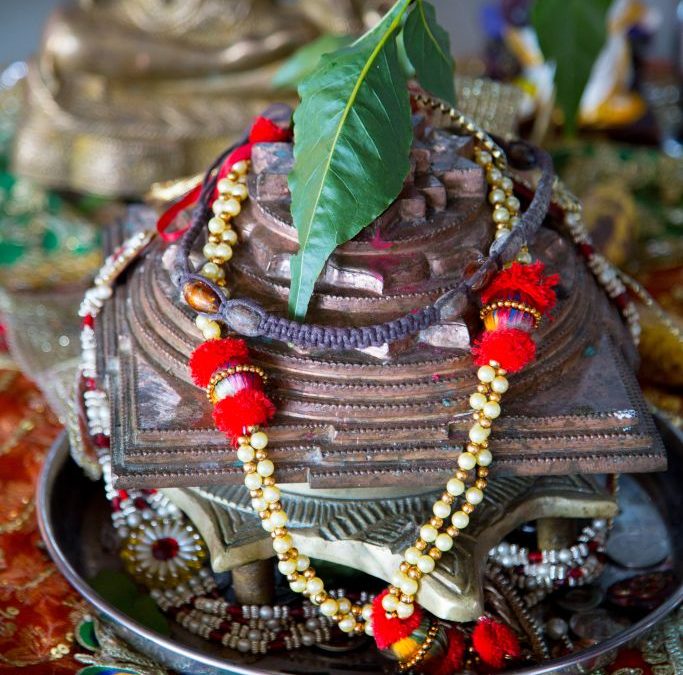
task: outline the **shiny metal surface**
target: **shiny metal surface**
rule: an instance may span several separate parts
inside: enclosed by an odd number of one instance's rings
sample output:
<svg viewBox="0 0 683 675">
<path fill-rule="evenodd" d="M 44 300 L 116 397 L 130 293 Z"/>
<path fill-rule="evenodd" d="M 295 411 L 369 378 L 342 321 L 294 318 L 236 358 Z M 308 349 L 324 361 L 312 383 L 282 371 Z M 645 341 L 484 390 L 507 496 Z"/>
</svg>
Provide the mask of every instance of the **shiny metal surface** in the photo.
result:
<svg viewBox="0 0 683 675">
<path fill-rule="evenodd" d="M 311 650 L 254 661 L 234 652 L 218 649 L 181 631 L 175 631 L 170 640 L 144 628 L 108 604 L 93 591 L 86 580 L 99 570 L 116 564 L 116 557 L 102 553 L 102 540 L 107 508 L 99 484 L 88 482 L 68 458 L 66 439 L 62 436 L 54 446 L 45 464 L 38 490 L 38 513 L 41 531 L 49 552 L 67 579 L 131 645 L 169 667 L 202 675 L 225 673 L 247 674 L 276 672 L 283 673 L 341 673 L 345 672 L 364 673 L 378 672 L 383 665 L 372 646 L 333 656 Z M 683 476 L 683 437 L 668 427 L 661 427 L 669 455 L 669 470 L 665 473 L 638 476 L 638 481 L 656 505 L 668 529 L 672 547 L 673 567 L 680 580 L 683 570 L 683 525 L 679 517 L 683 501 L 679 486 Z M 513 675 L 541 675 L 545 674 L 576 675 L 587 673 L 604 663 L 620 646 L 641 635 L 664 617 L 683 600 L 683 587 L 679 586 L 665 603 L 626 630 L 596 646 L 565 658 L 550 661 L 543 665 L 509 672 Z"/>
</svg>

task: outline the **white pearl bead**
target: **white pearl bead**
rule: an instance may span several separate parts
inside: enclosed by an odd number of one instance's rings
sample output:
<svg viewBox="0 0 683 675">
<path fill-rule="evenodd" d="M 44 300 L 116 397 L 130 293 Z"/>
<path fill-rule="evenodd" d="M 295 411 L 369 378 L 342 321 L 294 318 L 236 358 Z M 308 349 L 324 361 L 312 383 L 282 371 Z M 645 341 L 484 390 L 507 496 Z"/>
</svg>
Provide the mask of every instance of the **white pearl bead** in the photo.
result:
<svg viewBox="0 0 683 675">
<path fill-rule="evenodd" d="M 306 590 L 306 580 L 302 578 L 303 579 L 298 579 L 290 583 L 291 590 L 297 593 L 301 593 Z"/>
<path fill-rule="evenodd" d="M 268 459 L 265 459 L 258 462 L 257 467 L 257 471 L 261 476 L 266 477 L 271 476 L 274 472 L 274 465 L 272 461 Z"/>
<path fill-rule="evenodd" d="M 433 542 L 436 538 L 438 532 L 436 528 L 430 524 L 426 524 L 421 527 L 420 532 L 420 536 L 424 541 L 429 542 Z"/>
<path fill-rule="evenodd" d="M 501 228 L 496 231 L 495 235 L 495 239 L 497 240 L 504 239 L 508 237 L 511 231 L 505 228 Z"/>
<path fill-rule="evenodd" d="M 241 204 L 237 199 L 231 198 L 224 202 L 223 211 L 225 213 L 232 217 L 239 215 L 241 211 Z"/>
<path fill-rule="evenodd" d="M 462 494 L 465 489 L 465 483 L 457 478 L 450 478 L 446 485 L 446 489 L 449 494 L 453 496 L 458 496 Z"/>
<path fill-rule="evenodd" d="M 247 173 L 249 166 L 248 162 L 245 160 L 241 160 L 236 162 L 230 167 L 233 172 L 239 175 L 244 175 Z"/>
<path fill-rule="evenodd" d="M 278 562 L 278 568 L 281 573 L 286 576 L 292 574 L 296 571 L 296 565 L 295 561 L 291 560 L 284 560 Z"/>
<path fill-rule="evenodd" d="M 361 611 L 361 615 L 366 621 L 370 621 L 372 617 L 373 613 L 373 608 L 372 604 L 364 604 Z"/>
<path fill-rule="evenodd" d="M 351 615 L 347 615 L 338 623 L 338 627 L 342 632 L 349 633 L 353 632 L 356 625 L 356 619 Z"/>
<path fill-rule="evenodd" d="M 480 503 L 483 499 L 483 494 L 482 490 L 476 487 L 470 487 L 466 493 L 466 498 L 468 502 L 475 505 Z"/>
<path fill-rule="evenodd" d="M 487 398 L 483 393 L 476 392 L 471 395 L 469 399 L 469 403 L 471 407 L 475 410 L 480 410 L 484 407 L 487 402 Z"/>
<path fill-rule="evenodd" d="M 382 599 L 382 606 L 386 612 L 392 612 L 396 611 L 396 608 L 398 604 L 398 598 L 391 594 L 386 594 Z"/>
<path fill-rule="evenodd" d="M 374 628 L 372 622 L 369 620 L 367 620 L 364 626 L 364 630 L 366 635 L 370 636 L 374 636 Z"/>
<path fill-rule="evenodd" d="M 195 320 L 195 324 L 199 330 L 203 330 L 205 327 L 209 322 L 210 320 L 205 316 L 200 314 L 198 314 Z"/>
<path fill-rule="evenodd" d="M 494 377 L 491 383 L 491 389 L 495 392 L 501 394 L 505 393 L 509 387 L 508 379 L 501 375 Z"/>
<path fill-rule="evenodd" d="M 285 526 L 288 520 L 288 517 L 285 511 L 281 510 L 277 511 L 273 511 L 270 516 L 270 521 L 274 524 L 276 528 Z"/>
<path fill-rule="evenodd" d="M 405 551 L 404 555 L 405 561 L 412 565 L 416 564 L 422 554 L 420 550 L 415 547 L 410 547 Z"/>
<path fill-rule="evenodd" d="M 245 486 L 250 490 L 255 490 L 261 487 L 262 483 L 262 477 L 253 471 L 252 473 L 245 475 L 244 482 Z"/>
<path fill-rule="evenodd" d="M 255 451 L 251 446 L 243 444 L 239 446 L 237 452 L 237 456 L 240 461 L 244 463 L 249 462 L 254 458 Z"/>
<path fill-rule="evenodd" d="M 479 368 L 477 372 L 477 376 L 480 381 L 484 383 L 489 383 L 493 381 L 496 376 L 494 368 L 488 365 L 484 365 Z"/>
<path fill-rule="evenodd" d="M 208 229 L 211 234 L 219 234 L 223 233 L 226 228 L 226 224 L 220 217 L 214 217 L 209 220 Z"/>
<path fill-rule="evenodd" d="M 320 613 L 324 616 L 332 616 L 337 613 L 338 609 L 338 604 L 336 599 L 332 598 L 327 598 L 320 606 Z"/>
<path fill-rule="evenodd" d="M 276 486 L 265 486 L 262 491 L 264 500 L 269 503 L 273 503 L 279 501 L 281 494 L 280 489 Z"/>
<path fill-rule="evenodd" d="M 202 252 L 204 256 L 209 259 L 216 257 L 216 247 L 213 243 L 209 242 L 203 246 Z"/>
<path fill-rule="evenodd" d="M 446 518 L 450 515 L 451 509 L 450 505 L 445 502 L 439 500 L 434 503 L 433 507 L 433 511 L 434 515 L 440 518 Z"/>
<path fill-rule="evenodd" d="M 224 261 L 228 261 L 232 258 L 233 254 L 232 247 L 225 243 L 221 243 L 214 246 L 214 255 L 219 258 L 223 259 Z"/>
<path fill-rule="evenodd" d="M 435 561 L 431 556 L 425 555 L 421 555 L 421 556 L 417 563 L 418 568 L 423 574 L 427 574 L 431 573 L 434 569 L 435 565 Z"/>
<path fill-rule="evenodd" d="M 287 534 L 280 536 L 274 538 L 272 544 L 273 550 L 277 553 L 284 553 L 290 549 L 293 544 L 292 536 Z"/>
<path fill-rule="evenodd" d="M 238 235 L 233 229 L 227 229 L 222 232 L 221 237 L 221 241 L 231 246 L 235 246 L 238 242 Z"/>
<path fill-rule="evenodd" d="M 494 210 L 492 217 L 493 221 L 497 223 L 507 223 L 510 219 L 510 213 L 507 208 L 500 206 L 496 206 Z"/>
<path fill-rule="evenodd" d="M 478 154 L 477 161 L 480 165 L 485 167 L 492 163 L 493 159 L 491 153 L 484 151 L 482 151 Z"/>
<path fill-rule="evenodd" d="M 324 590 L 324 584 L 322 580 L 318 577 L 313 577 L 307 581 L 307 585 L 306 590 L 313 596 L 319 593 Z"/>
<path fill-rule="evenodd" d="M 236 184 L 231 180 L 227 178 L 223 178 L 217 182 L 217 186 L 218 192 L 222 194 L 231 194 L 231 190 Z"/>
<path fill-rule="evenodd" d="M 458 511 L 453 514 L 451 520 L 455 528 L 462 529 L 466 528 L 469 523 L 469 516 L 462 511 Z"/>
<path fill-rule="evenodd" d="M 488 198 L 490 203 L 493 205 L 505 202 L 506 198 L 505 192 L 501 189 L 497 188 L 490 191 Z"/>
<path fill-rule="evenodd" d="M 310 560 L 308 556 L 302 554 L 298 554 L 296 562 L 296 567 L 297 571 L 302 572 L 306 570 L 310 565 Z"/>
<path fill-rule="evenodd" d="M 460 468 L 466 471 L 471 470 L 476 464 L 476 458 L 472 453 L 464 452 L 459 455 L 457 460 Z"/>
<path fill-rule="evenodd" d="M 505 202 L 506 207 L 512 212 L 517 212 L 520 208 L 520 202 L 518 198 L 514 196 L 509 196 Z"/>
<path fill-rule="evenodd" d="M 243 184 L 238 183 L 233 186 L 230 191 L 230 195 L 240 200 L 245 200 L 248 196 L 248 188 Z"/>
<path fill-rule="evenodd" d="M 351 610 L 351 603 L 349 599 L 345 597 L 342 597 L 337 600 L 339 609 L 339 613 L 344 614 L 348 614 Z"/>
<path fill-rule="evenodd" d="M 477 454 L 476 457 L 477 464 L 480 466 L 485 467 L 491 464 L 492 458 L 492 454 L 490 450 L 486 448 L 482 448 Z"/>
<path fill-rule="evenodd" d="M 221 332 L 220 326 L 217 322 L 213 321 L 209 321 L 206 325 L 202 332 L 203 336 L 205 340 L 211 340 L 220 338 Z"/>
<path fill-rule="evenodd" d="M 218 279 L 220 275 L 220 269 L 215 263 L 211 262 L 206 262 L 203 266 L 201 270 L 202 275 L 210 279 Z"/>
<path fill-rule="evenodd" d="M 268 444 L 268 437 L 266 433 L 262 431 L 257 431 L 252 434 L 250 440 L 251 446 L 258 450 L 264 449 Z"/>
<path fill-rule="evenodd" d="M 405 577 L 400 586 L 402 592 L 407 595 L 413 595 L 417 592 L 418 588 L 418 583 L 416 580 L 409 577 Z"/>
<path fill-rule="evenodd" d="M 483 408 L 483 412 L 485 416 L 491 419 L 494 419 L 500 416 L 501 410 L 500 405 L 495 401 L 488 401 Z"/>
<path fill-rule="evenodd" d="M 262 519 L 261 524 L 263 529 L 267 532 L 273 532 L 275 528 L 274 526 L 268 518 L 267 518 L 263 520 Z"/>
<path fill-rule="evenodd" d="M 267 508 L 267 504 L 263 498 L 254 498 L 251 502 L 254 511 L 259 512 L 263 511 Z"/>
<path fill-rule="evenodd" d="M 413 604 L 403 603 L 404 602 L 399 602 L 396 609 L 396 613 L 400 619 L 405 619 L 411 616 L 414 612 L 414 608 Z"/>
<path fill-rule="evenodd" d="M 445 533 L 440 533 L 435 541 L 435 546 L 441 551 L 447 551 L 451 549 L 453 545 L 453 540 L 451 536 Z"/>
<path fill-rule="evenodd" d="M 480 424 L 476 423 L 469 429 L 469 436 L 470 440 L 474 443 L 481 443 L 489 437 L 490 433 L 490 428 L 483 428 Z"/>
</svg>

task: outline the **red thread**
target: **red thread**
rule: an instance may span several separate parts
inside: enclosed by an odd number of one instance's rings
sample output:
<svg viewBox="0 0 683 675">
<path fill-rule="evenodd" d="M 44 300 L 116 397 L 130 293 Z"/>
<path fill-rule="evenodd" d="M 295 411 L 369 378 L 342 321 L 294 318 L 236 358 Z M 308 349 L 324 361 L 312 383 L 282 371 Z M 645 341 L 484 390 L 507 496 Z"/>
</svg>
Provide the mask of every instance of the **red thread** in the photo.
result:
<svg viewBox="0 0 683 675">
<path fill-rule="evenodd" d="M 386 617 L 386 611 L 382 605 L 382 599 L 388 594 L 388 590 L 385 590 L 374 599 L 373 604 L 372 622 L 374 638 L 379 649 L 385 649 L 391 646 L 395 642 L 409 636 L 414 630 L 418 628 L 422 620 L 423 614 L 422 608 L 416 604 L 414 606 L 414 611 L 412 615 L 406 619 L 390 618 Z"/>
<path fill-rule="evenodd" d="M 472 349 L 472 353 L 475 358 L 475 364 L 479 366 L 486 365 L 492 360 L 498 362 L 502 368 L 511 373 L 519 371 L 535 358 L 536 348 L 534 341 L 525 331 L 515 328 L 502 328 L 494 331 L 485 331 L 477 340 Z"/>
<path fill-rule="evenodd" d="M 253 145 L 262 142 L 280 142 L 289 140 L 291 136 L 291 129 L 281 127 L 271 120 L 262 116 L 257 116 L 250 130 L 248 142 L 236 148 L 228 156 L 218 170 L 217 181 L 227 175 L 234 164 L 242 160 L 250 159 Z M 163 212 L 157 222 L 157 232 L 168 244 L 177 240 L 187 231 L 188 226 L 172 231 L 167 231 L 180 213 L 193 205 L 198 199 L 202 189 L 202 185 L 198 185 L 184 195 Z M 217 194 L 214 190 L 214 199 Z"/>
<path fill-rule="evenodd" d="M 484 290 L 480 296 L 484 304 L 497 300 L 515 299 L 531 305 L 541 313 L 545 314 L 555 306 L 556 300 L 555 286 L 559 283 L 559 274 L 544 275 L 545 266 L 540 262 L 529 264 L 514 262 L 511 266 L 501 271 Z"/>
<path fill-rule="evenodd" d="M 234 446 L 238 437 L 246 432 L 247 427 L 266 424 L 275 415 L 276 409 L 274 405 L 261 390 L 252 388 L 239 391 L 234 395 L 221 400 L 214 406 L 213 418 L 217 428 L 227 435 Z"/>
<path fill-rule="evenodd" d="M 249 355 L 245 340 L 233 338 L 225 338 L 216 340 L 209 340 L 199 345 L 193 352 L 189 361 L 190 372 L 193 380 L 196 385 L 203 388 L 207 386 L 214 373 L 224 367 L 228 362 L 243 363 L 247 360 Z"/>
<path fill-rule="evenodd" d="M 498 669 L 506 665 L 506 660 L 519 658 L 521 651 L 518 639 L 514 632 L 507 626 L 497 621 L 486 617 L 479 620 L 472 633 L 472 643 L 475 650 L 483 662 L 492 667 Z"/>
</svg>

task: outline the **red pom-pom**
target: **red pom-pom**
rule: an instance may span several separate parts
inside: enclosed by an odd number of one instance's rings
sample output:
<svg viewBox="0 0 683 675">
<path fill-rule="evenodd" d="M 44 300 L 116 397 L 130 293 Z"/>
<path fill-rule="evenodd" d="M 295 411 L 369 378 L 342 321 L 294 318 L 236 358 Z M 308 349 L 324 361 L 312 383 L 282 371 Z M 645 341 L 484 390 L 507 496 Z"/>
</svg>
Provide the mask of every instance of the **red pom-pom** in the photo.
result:
<svg viewBox="0 0 683 675">
<path fill-rule="evenodd" d="M 420 625 L 423 615 L 422 608 L 416 604 L 414 606 L 414 613 L 406 619 L 392 618 L 387 618 L 386 611 L 382 606 L 382 598 L 389 593 L 385 590 L 374 599 L 373 604 L 372 622 L 374 638 L 379 649 L 385 649 L 389 647 L 394 643 L 410 635 Z"/>
<path fill-rule="evenodd" d="M 221 400 L 214 406 L 213 418 L 217 428 L 225 433 L 233 442 L 244 433 L 247 427 L 266 423 L 274 416 L 276 409 L 274 405 L 261 390 L 250 388 L 241 390 L 234 395 Z"/>
<path fill-rule="evenodd" d="M 559 283 L 559 274 L 544 275 L 544 265 L 540 262 L 525 264 L 515 262 L 507 268 L 501 271 L 485 289 L 481 294 L 481 299 L 484 304 L 497 300 L 513 299 L 518 297 L 520 301 L 529 304 L 538 310 L 541 314 L 545 314 L 555 306 L 556 300 L 555 286 Z"/>
<path fill-rule="evenodd" d="M 476 365 L 486 365 L 492 360 L 498 362 L 502 368 L 511 373 L 519 371 L 535 358 L 536 346 L 529 334 L 522 330 L 514 328 L 504 328 L 493 331 L 486 331 L 478 339 L 472 349 Z"/>
<path fill-rule="evenodd" d="M 215 340 L 210 340 L 203 343 L 194 350 L 189 361 L 189 365 L 192 378 L 196 385 L 203 388 L 207 386 L 214 373 L 230 362 L 235 363 L 244 363 L 249 356 L 247 346 L 244 340 L 233 338 L 226 338 Z"/>
<path fill-rule="evenodd" d="M 462 669 L 466 647 L 465 639 L 463 633 L 456 628 L 451 628 L 447 633 L 448 646 L 446 653 L 433 668 L 429 670 L 430 675 L 452 675 Z"/>
<path fill-rule="evenodd" d="M 506 659 L 517 659 L 521 654 L 520 644 L 516 635 L 508 626 L 489 618 L 481 618 L 475 627 L 472 634 L 472 643 L 475 650 L 483 662 L 494 668 L 502 668 L 506 663 Z"/>
</svg>

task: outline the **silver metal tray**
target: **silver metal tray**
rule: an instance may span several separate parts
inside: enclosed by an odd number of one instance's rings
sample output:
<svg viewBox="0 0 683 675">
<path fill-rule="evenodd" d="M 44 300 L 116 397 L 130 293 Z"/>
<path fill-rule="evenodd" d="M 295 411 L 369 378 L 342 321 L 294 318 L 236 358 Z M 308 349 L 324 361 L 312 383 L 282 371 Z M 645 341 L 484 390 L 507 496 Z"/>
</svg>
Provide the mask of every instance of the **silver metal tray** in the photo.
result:
<svg viewBox="0 0 683 675">
<path fill-rule="evenodd" d="M 118 635 L 139 651 L 174 670 L 195 675 L 277 673 L 331 675 L 374 673 L 390 670 L 390 662 L 381 658 L 369 642 L 360 641 L 358 648 L 335 653 L 316 648 L 258 658 L 210 644 L 174 625 L 170 637 L 163 636 L 144 627 L 114 607 L 95 592 L 87 581 L 103 569 L 119 568 L 113 540 L 107 554 L 108 506 L 100 484 L 89 481 L 69 458 L 67 438 L 64 434 L 55 443 L 45 463 L 38 486 L 38 514 L 40 529 L 48 550 L 60 571 L 81 595 L 92 604 Z M 683 479 L 683 437 L 665 424 L 659 424 L 670 457 L 668 472 L 638 476 L 638 482 L 649 494 L 669 532 L 674 572 L 679 580 L 683 578 L 683 525 L 680 518 L 683 496 L 680 489 Z M 670 598 L 644 618 L 617 635 L 593 647 L 541 665 L 507 672 L 516 675 L 540 675 L 546 673 L 573 675 L 589 672 L 605 663 L 619 647 L 643 634 L 683 601 L 683 587 L 680 583 Z"/>
</svg>

